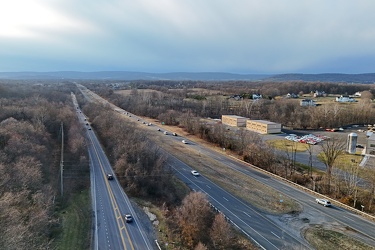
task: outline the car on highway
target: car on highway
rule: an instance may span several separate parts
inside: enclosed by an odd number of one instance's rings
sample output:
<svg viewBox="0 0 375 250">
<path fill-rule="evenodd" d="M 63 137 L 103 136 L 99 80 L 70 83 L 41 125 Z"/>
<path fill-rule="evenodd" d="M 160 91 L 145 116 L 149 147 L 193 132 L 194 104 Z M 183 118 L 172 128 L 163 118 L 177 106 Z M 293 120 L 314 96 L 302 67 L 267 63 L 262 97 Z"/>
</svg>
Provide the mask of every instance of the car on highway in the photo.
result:
<svg viewBox="0 0 375 250">
<path fill-rule="evenodd" d="M 325 199 L 316 198 L 316 201 L 317 203 L 322 205 L 326 207 L 329 206 L 331 206 L 331 202 L 329 200 Z"/>
<path fill-rule="evenodd" d="M 177 136 L 177 132 L 176 134 L 174 131 L 173 136 Z"/>
<path fill-rule="evenodd" d="M 129 223 L 133 221 L 133 218 L 131 214 L 125 214 L 125 216 L 124 217 L 126 222 Z"/>
<path fill-rule="evenodd" d="M 194 170 L 192 170 L 191 173 L 193 176 L 200 176 L 200 173 L 198 171 Z"/>
<path fill-rule="evenodd" d="M 182 140 L 182 143 L 187 144 L 189 143 L 185 140 Z"/>
<path fill-rule="evenodd" d="M 111 173 L 107 173 L 107 179 L 109 180 L 113 180 L 113 175 Z"/>
<path fill-rule="evenodd" d="M 165 133 L 163 134 L 168 135 L 168 132 L 166 131 L 163 132 Z"/>
<path fill-rule="evenodd" d="M 157 131 L 161 131 L 159 127 L 157 130 Z"/>
</svg>

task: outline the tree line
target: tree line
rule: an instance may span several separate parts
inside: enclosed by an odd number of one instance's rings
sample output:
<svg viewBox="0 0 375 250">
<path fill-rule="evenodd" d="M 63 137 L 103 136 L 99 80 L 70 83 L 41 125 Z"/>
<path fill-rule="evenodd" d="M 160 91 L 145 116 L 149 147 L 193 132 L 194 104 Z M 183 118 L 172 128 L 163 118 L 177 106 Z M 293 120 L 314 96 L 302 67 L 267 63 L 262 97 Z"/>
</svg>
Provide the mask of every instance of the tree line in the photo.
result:
<svg viewBox="0 0 375 250">
<path fill-rule="evenodd" d="M 344 153 L 344 143 L 333 140 L 334 144 L 329 146 L 329 141 L 321 145 L 326 147 L 325 159 L 322 160 L 327 166 L 327 174 L 323 177 L 319 175 L 312 175 L 311 171 L 303 169 L 296 164 L 293 150 L 288 150 L 282 155 L 265 143 L 255 134 L 249 131 L 228 131 L 220 124 L 207 122 L 204 117 L 219 117 L 223 114 L 234 114 L 259 119 L 265 119 L 275 121 L 294 128 L 311 129 L 340 127 L 349 124 L 375 124 L 375 111 L 372 101 L 374 88 L 369 85 L 322 83 L 246 83 L 242 82 L 198 83 L 192 86 L 206 87 L 207 89 L 220 91 L 225 95 L 243 90 L 250 91 L 277 90 L 277 94 L 290 92 L 295 93 L 319 90 L 328 93 L 332 91 L 339 91 L 347 93 L 362 91 L 363 96 L 356 105 L 344 105 L 336 103 L 314 107 L 301 107 L 298 101 L 287 99 L 266 99 L 250 102 L 250 106 L 244 101 L 236 107 L 231 107 L 228 103 L 228 99 L 209 98 L 210 92 L 206 92 L 207 99 L 195 100 L 185 98 L 190 91 L 175 82 L 170 85 L 164 81 L 158 85 L 154 82 L 148 84 L 144 82 L 140 85 L 132 85 L 132 87 L 140 87 L 165 88 L 164 91 L 145 92 L 140 89 L 132 89 L 131 94 L 126 96 L 121 95 L 103 86 L 96 86 L 96 91 L 119 106 L 138 115 L 142 115 L 158 119 L 166 124 L 180 126 L 188 132 L 224 148 L 230 149 L 242 156 L 244 160 L 264 169 L 285 177 L 295 182 L 309 187 L 324 194 L 331 195 L 349 205 L 361 208 L 360 205 L 365 205 L 369 212 L 373 211 L 374 189 L 369 190 L 358 187 L 358 178 L 354 181 L 354 176 L 343 178 L 335 168 L 337 156 L 330 160 L 332 152 Z M 373 175 L 370 169 L 366 171 L 370 171 L 366 177 L 371 186 L 374 187 Z M 166 88 L 172 86 L 172 90 Z"/>
<path fill-rule="evenodd" d="M 0 82 L 0 216 L 0 245 L 2 249 L 47 249 L 53 247 L 53 242 L 59 230 L 59 221 L 55 213 L 58 206 L 63 206 L 58 190 L 60 147 L 60 126 L 62 122 L 68 134 L 66 138 L 66 160 L 84 168 L 84 162 L 87 166 L 86 152 L 81 130 L 71 103 L 70 92 L 71 86 L 65 86 L 56 84 L 38 85 L 16 81 Z M 75 191 L 81 187 L 82 183 L 71 181 L 69 189 Z M 67 200 L 70 192 L 67 189 Z"/>
</svg>

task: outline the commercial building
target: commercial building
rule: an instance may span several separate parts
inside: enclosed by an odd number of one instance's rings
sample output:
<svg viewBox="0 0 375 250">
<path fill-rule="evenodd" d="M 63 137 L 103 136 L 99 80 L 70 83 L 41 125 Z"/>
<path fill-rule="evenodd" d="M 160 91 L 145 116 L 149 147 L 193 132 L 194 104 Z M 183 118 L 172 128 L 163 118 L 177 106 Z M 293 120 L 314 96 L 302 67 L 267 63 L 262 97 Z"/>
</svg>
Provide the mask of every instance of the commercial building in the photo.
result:
<svg viewBox="0 0 375 250">
<path fill-rule="evenodd" d="M 270 121 L 262 120 L 247 120 L 246 124 L 246 128 L 249 130 L 260 133 L 261 134 L 265 134 L 280 133 L 281 131 L 281 124 L 279 123 L 275 123 Z"/>
<path fill-rule="evenodd" d="M 246 121 L 249 119 L 244 117 L 233 115 L 222 115 L 222 124 L 231 126 L 240 127 L 245 127 L 246 125 Z"/>
</svg>

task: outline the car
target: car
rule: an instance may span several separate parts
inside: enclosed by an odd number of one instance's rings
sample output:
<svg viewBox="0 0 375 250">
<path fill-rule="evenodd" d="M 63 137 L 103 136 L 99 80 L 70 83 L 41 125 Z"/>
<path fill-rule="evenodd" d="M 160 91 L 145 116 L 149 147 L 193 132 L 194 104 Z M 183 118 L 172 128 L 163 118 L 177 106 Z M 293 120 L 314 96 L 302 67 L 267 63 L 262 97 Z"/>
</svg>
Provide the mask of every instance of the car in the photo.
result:
<svg viewBox="0 0 375 250">
<path fill-rule="evenodd" d="M 198 171 L 194 170 L 192 170 L 191 173 L 193 176 L 200 176 L 200 173 Z"/>
<path fill-rule="evenodd" d="M 161 131 L 159 127 L 157 130 L 157 131 Z"/>
<path fill-rule="evenodd" d="M 356 148 L 360 148 L 363 149 L 365 147 L 362 145 L 358 144 L 357 143 Z"/>
<path fill-rule="evenodd" d="M 140 121 L 138 118 L 137 121 Z"/>
<path fill-rule="evenodd" d="M 90 126 L 88 129 L 88 130 L 92 130 Z"/>
<path fill-rule="evenodd" d="M 124 217 L 126 222 L 129 223 L 133 221 L 133 218 L 131 214 L 125 214 Z"/>
<path fill-rule="evenodd" d="M 168 135 L 168 132 L 166 131 L 163 132 L 165 133 L 163 134 Z"/>
<path fill-rule="evenodd" d="M 111 173 L 107 173 L 107 179 L 109 180 L 113 180 L 113 175 Z"/>
<path fill-rule="evenodd" d="M 326 207 L 331 206 L 331 202 L 329 200 L 325 199 L 316 198 L 316 201 L 317 203 L 322 205 Z"/>
<path fill-rule="evenodd" d="M 177 136 L 177 132 L 176 134 L 174 131 L 173 136 Z"/>
<path fill-rule="evenodd" d="M 188 142 L 186 140 L 182 140 L 182 143 L 187 144 Z"/>
</svg>

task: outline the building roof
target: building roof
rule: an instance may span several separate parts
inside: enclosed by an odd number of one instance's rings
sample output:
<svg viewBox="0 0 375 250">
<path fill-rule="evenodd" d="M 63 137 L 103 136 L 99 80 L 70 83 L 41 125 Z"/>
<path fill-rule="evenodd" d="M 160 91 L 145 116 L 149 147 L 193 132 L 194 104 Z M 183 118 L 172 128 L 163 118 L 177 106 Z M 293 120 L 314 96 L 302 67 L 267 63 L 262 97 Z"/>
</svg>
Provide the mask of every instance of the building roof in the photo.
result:
<svg viewBox="0 0 375 250">
<path fill-rule="evenodd" d="M 281 123 L 270 122 L 272 121 L 260 120 L 250 120 L 248 121 L 252 121 L 256 122 L 270 125 L 273 124 L 279 124 Z"/>
<path fill-rule="evenodd" d="M 248 119 L 248 118 L 240 116 L 234 115 L 223 115 L 221 116 L 225 116 L 233 118 L 241 118 Z"/>
</svg>

